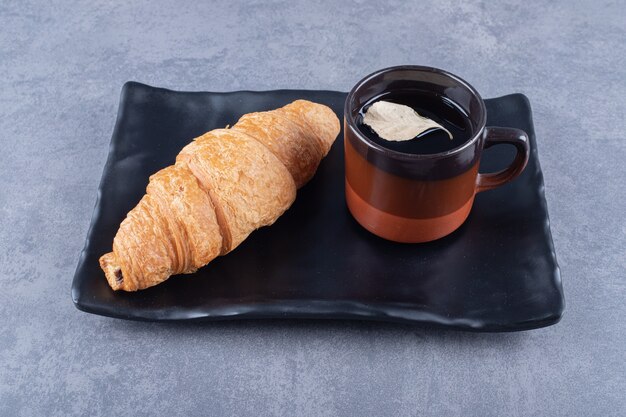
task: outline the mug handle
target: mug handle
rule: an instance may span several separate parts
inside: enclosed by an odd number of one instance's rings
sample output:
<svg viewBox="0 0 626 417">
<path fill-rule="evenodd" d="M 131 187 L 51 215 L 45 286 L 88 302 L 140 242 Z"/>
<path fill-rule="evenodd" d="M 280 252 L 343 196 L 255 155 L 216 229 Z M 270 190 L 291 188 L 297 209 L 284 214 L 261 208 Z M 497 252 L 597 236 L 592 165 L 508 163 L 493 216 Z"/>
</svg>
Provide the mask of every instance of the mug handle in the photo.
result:
<svg viewBox="0 0 626 417">
<path fill-rule="evenodd" d="M 524 169 L 529 159 L 529 142 L 528 135 L 520 129 L 504 127 L 487 127 L 484 150 L 498 144 L 510 144 L 516 146 L 516 156 L 510 166 L 503 170 L 494 173 L 478 174 L 477 180 L 476 193 L 496 188 L 509 182 L 516 178 Z"/>
</svg>

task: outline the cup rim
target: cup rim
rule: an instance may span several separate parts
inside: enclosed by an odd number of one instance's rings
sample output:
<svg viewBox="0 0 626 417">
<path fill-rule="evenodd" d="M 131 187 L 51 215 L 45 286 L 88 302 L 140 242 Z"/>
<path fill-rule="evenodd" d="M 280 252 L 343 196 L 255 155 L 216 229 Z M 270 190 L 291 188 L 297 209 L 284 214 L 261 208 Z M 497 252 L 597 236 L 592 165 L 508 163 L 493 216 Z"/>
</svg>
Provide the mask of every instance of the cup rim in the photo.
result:
<svg viewBox="0 0 626 417">
<path fill-rule="evenodd" d="M 348 94 L 344 106 L 344 119 L 357 138 L 375 150 L 382 153 L 387 156 L 403 160 L 424 160 L 437 159 L 458 154 L 474 144 L 482 134 L 486 125 L 486 107 L 481 96 L 475 88 L 461 77 L 439 68 L 416 65 L 399 65 L 381 69 L 367 75 L 357 82 Z M 482 112 L 482 116 L 479 121 L 478 126 L 472 137 L 461 145 L 457 147 L 447 151 L 431 154 L 416 154 L 400 152 L 386 148 L 372 141 L 361 132 L 352 117 L 348 116 L 349 112 L 348 106 L 351 98 L 356 92 L 361 87 L 369 80 L 384 73 L 396 71 L 405 70 L 424 72 L 430 72 L 440 74 L 452 79 L 466 88 L 478 99 Z"/>
</svg>

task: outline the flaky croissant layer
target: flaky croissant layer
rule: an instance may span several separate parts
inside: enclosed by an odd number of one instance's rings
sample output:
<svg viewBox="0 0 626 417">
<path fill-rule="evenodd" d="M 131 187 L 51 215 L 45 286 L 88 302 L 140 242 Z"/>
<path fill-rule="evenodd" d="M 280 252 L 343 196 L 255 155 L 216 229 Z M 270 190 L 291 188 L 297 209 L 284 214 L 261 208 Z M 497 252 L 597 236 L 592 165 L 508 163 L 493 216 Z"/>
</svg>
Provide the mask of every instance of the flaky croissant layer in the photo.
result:
<svg viewBox="0 0 626 417">
<path fill-rule="evenodd" d="M 304 100 L 297 100 L 281 108 L 271 111 L 245 114 L 231 129 L 216 129 L 196 138 L 179 153 L 174 164 L 151 176 L 144 196 L 122 222 L 113 242 L 113 250 L 100 258 L 100 263 L 109 284 L 114 290 L 134 291 L 154 286 L 176 274 L 192 273 L 212 260 L 233 250 L 255 229 L 272 224 L 290 207 L 296 197 L 296 190 L 312 178 L 321 160 L 328 152 L 340 130 L 339 120 L 331 109 L 323 105 Z"/>
</svg>

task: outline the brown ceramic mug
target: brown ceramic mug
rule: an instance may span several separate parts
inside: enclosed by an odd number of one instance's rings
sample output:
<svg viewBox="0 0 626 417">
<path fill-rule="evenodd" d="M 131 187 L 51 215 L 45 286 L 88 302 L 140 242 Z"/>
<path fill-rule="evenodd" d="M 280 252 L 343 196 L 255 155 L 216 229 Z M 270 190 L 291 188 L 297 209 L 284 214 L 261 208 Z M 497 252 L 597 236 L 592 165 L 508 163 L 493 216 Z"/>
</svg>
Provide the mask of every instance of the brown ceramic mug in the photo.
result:
<svg viewBox="0 0 626 417">
<path fill-rule="evenodd" d="M 398 66 L 377 71 L 358 82 L 348 95 L 345 105 L 344 130 L 346 199 L 349 210 L 357 221 L 370 232 L 389 240 L 408 243 L 427 242 L 446 236 L 461 226 L 469 214 L 476 194 L 505 184 L 517 177 L 525 168 L 529 155 L 528 135 L 522 130 L 504 127 L 486 127 L 486 108 L 481 96 L 472 86 L 460 78 L 443 70 L 419 66 Z M 471 131 L 470 139 L 457 147 L 445 152 L 432 154 L 409 154 L 388 149 L 370 140 L 358 127 L 359 112 L 365 104 L 381 95 L 399 91 L 405 94 L 410 91 L 436 94 L 453 102 L 468 119 Z M 516 146 L 516 157 L 508 168 L 496 173 L 478 174 L 482 149 L 502 143 Z"/>
</svg>

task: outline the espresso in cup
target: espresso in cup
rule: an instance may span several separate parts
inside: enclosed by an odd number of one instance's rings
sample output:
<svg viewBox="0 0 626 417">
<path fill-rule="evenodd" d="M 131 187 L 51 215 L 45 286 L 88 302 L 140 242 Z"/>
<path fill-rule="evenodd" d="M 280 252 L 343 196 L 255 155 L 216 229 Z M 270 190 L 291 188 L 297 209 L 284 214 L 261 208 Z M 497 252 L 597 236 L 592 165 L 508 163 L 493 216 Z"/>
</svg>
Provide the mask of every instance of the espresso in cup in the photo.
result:
<svg viewBox="0 0 626 417">
<path fill-rule="evenodd" d="M 431 241 L 445 236 L 456 230 L 468 218 L 476 193 L 504 185 L 521 173 L 527 163 L 529 152 L 527 134 L 521 130 L 507 127 L 486 127 L 486 110 L 483 100 L 475 89 L 459 77 L 439 69 L 417 66 L 399 66 L 378 71 L 362 79 L 348 95 L 345 106 L 344 130 L 346 202 L 350 211 L 358 223 L 374 234 L 392 241 L 414 243 Z M 370 107 L 381 101 L 408 106 L 420 116 L 435 122 L 440 128 L 429 129 L 407 140 L 388 140 L 365 122 Z M 513 144 L 517 150 L 516 158 L 509 167 L 497 173 L 479 174 L 478 169 L 483 149 L 498 143 Z"/>
<path fill-rule="evenodd" d="M 450 100 L 441 96 L 422 91 L 413 91 L 407 90 L 390 93 L 385 93 L 375 97 L 361 108 L 357 120 L 357 128 L 371 141 L 385 148 L 399 152 L 411 154 L 434 154 L 449 151 L 462 145 L 471 138 L 472 131 L 469 119 L 465 113 Z M 385 102 L 403 105 L 412 109 L 422 116 L 434 121 L 446 129 L 431 128 L 418 134 L 414 137 L 406 140 L 388 140 L 380 135 L 370 126 L 363 121 L 367 112 L 376 102 Z"/>
</svg>

